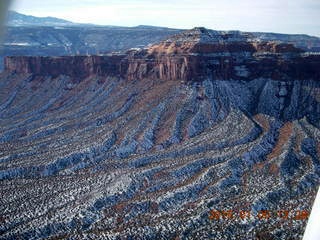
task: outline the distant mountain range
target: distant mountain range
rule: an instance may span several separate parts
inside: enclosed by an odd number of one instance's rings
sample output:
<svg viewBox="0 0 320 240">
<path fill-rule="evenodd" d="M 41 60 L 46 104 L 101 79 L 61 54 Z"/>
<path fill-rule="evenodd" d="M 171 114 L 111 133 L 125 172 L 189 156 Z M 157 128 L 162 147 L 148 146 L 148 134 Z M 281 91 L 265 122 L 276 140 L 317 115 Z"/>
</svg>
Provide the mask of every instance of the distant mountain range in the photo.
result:
<svg viewBox="0 0 320 240">
<path fill-rule="evenodd" d="M 15 27 L 28 26 L 28 27 L 33 26 L 49 26 L 53 27 L 70 26 L 89 26 L 93 27 L 94 26 L 101 27 L 103 26 L 101 25 L 94 24 L 88 23 L 78 23 L 58 18 L 47 16 L 49 17 L 37 17 L 30 15 L 22 14 L 15 11 L 9 11 L 7 17 L 7 26 Z M 159 29 L 168 29 L 165 27 L 159 27 L 147 25 L 140 25 L 135 28 L 152 29 L 156 28 Z M 106 25 L 108 26 L 104 26 L 102 27 L 118 28 L 120 27 L 118 26 Z"/>
<path fill-rule="evenodd" d="M 15 11 L 10 11 L 8 12 L 7 21 L 7 25 L 10 26 L 59 26 L 64 25 L 62 26 L 71 25 L 78 25 L 78 24 L 62 19 L 57 18 L 53 17 L 37 17 L 29 15 L 22 14 Z"/>
</svg>

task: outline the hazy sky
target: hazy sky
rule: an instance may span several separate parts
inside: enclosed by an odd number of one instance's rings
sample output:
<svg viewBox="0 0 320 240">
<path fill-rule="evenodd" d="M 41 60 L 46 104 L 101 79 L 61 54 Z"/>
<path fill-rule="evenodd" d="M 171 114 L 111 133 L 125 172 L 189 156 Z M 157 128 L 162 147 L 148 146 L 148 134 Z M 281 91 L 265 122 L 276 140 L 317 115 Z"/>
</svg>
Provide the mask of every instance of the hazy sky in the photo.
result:
<svg viewBox="0 0 320 240">
<path fill-rule="evenodd" d="M 148 25 L 163 26 L 181 28 L 191 28 L 197 26 L 204 26 L 208 28 L 220 30 L 266 31 L 289 33 L 303 33 L 320 36 L 320 0 L 16 0 L 11 8 L 21 13 L 39 16 L 52 16 L 62 18 L 76 22 L 92 23 L 106 25 L 132 26 L 141 25 Z"/>
</svg>

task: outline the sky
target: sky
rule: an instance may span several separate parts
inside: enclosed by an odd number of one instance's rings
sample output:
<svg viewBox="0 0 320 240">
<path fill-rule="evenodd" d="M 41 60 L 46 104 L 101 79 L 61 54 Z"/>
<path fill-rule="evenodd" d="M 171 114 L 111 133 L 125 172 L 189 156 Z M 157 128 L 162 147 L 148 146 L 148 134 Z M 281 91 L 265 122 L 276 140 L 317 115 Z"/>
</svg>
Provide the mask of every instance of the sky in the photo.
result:
<svg viewBox="0 0 320 240">
<path fill-rule="evenodd" d="M 91 23 L 103 25 L 129 26 L 148 25 L 188 29 L 198 26 L 206 27 L 211 29 L 222 30 L 258 31 L 267 32 L 294 33 L 303 33 L 320 37 L 320 0 L 15 0 L 11 6 L 11 9 L 25 14 L 44 17 L 51 16 L 82 23 Z"/>
</svg>

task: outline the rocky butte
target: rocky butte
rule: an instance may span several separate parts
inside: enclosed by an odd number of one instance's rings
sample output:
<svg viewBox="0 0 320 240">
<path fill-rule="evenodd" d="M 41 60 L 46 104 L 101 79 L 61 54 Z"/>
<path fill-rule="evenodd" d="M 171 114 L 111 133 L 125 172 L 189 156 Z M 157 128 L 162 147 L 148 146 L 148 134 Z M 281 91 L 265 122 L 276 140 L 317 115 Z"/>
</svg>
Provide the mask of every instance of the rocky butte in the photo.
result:
<svg viewBox="0 0 320 240">
<path fill-rule="evenodd" d="M 79 239 L 301 239 L 320 181 L 320 56 L 303 51 L 290 43 L 274 41 L 261 41 L 251 34 L 237 31 L 216 31 L 195 27 L 144 49 L 130 49 L 126 53 L 92 56 L 40 57 L 18 56 L 5 58 L 5 70 L 0 76 L 0 239 L 42 239 L 46 238 Z M 235 215 L 224 215 L 212 217 L 214 210 L 227 211 Z M 246 220 L 239 217 L 242 210 L 250 213 Z M 268 212 L 265 218 L 261 220 L 261 211 Z"/>
</svg>

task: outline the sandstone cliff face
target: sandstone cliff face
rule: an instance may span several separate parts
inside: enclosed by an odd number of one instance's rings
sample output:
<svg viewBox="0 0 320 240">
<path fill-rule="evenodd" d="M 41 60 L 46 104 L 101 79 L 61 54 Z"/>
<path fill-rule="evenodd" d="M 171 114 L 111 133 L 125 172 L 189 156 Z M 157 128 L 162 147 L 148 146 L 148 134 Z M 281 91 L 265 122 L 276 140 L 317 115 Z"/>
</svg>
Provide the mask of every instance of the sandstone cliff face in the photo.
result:
<svg viewBox="0 0 320 240">
<path fill-rule="evenodd" d="M 57 76 L 61 74 L 82 78 L 92 75 L 109 76 L 116 76 L 130 80 L 147 78 L 152 79 L 194 81 L 200 81 L 210 77 L 214 79 L 226 80 L 231 79 L 248 80 L 263 77 L 278 80 L 303 79 L 319 79 L 320 56 L 303 56 L 300 50 L 289 44 L 273 42 L 263 42 L 251 41 L 248 35 L 237 32 L 223 34 L 201 28 L 197 28 L 172 37 L 148 49 L 128 51 L 126 55 L 92 56 L 39 57 L 6 57 L 5 66 L 6 71 L 22 73 L 31 73 L 37 75 L 46 75 Z"/>
<path fill-rule="evenodd" d="M 26 56 L 6 57 L 4 62 L 5 66 L 5 70 L 10 72 L 25 73 L 29 73 L 37 75 L 51 76 L 55 77 L 61 75 L 66 75 L 78 78 L 83 78 L 87 77 L 91 75 L 103 75 L 114 76 L 119 75 L 120 71 L 121 59 L 124 57 L 120 55 L 114 55 L 112 56 L 72 56 L 54 57 Z"/>
<path fill-rule="evenodd" d="M 134 56 L 127 59 L 128 63 L 128 69 L 125 74 L 127 79 L 131 80 L 138 79 L 146 78 L 168 80 L 177 80 L 190 81 L 199 79 L 204 72 L 201 62 L 198 57 L 194 56 L 180 55 L 172 56 L 168 56 L 165 55 L 161 56 L 149 56 L 146 58 L 136 57 Z"/>
</svg>

